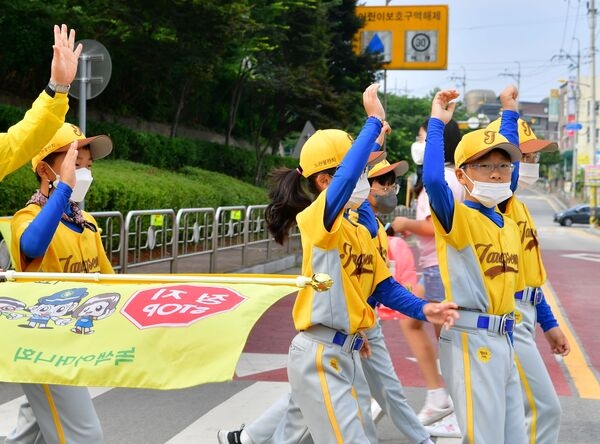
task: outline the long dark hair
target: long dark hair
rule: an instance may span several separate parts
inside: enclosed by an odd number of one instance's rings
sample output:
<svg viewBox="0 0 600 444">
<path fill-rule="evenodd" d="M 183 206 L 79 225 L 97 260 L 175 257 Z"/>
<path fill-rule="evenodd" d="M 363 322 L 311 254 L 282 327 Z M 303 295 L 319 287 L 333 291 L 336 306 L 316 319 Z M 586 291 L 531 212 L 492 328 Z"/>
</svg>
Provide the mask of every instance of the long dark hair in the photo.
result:
<svg viewBox="0 0 600 444">
<path fill-rule="evenodd" d="M 269 197 L 271 202 L 267 207 L 265 213 L 265 217 L 267 228 L 274 238 L 277 243 L 283 244 L 288 237 L 290 229 L 296 224 L 296 216 L 311 204 L 312 198 L 303 185 L 303 178 L 299 173 L 297 169 L 291 169 L 283 167 L 273 170 L 269 175 Z M 323 173 L 333 175 L 335 172 L 335 168 L 328 170 L 317 172 L 307 178 L 308 191 L 314 195 L 320 194 L 316 184 L 316 177 Z"/>
<path fill-rule="evenodd" d="M 311 201 L 309 196 L 302 187 L 302 177 L 296 169 L 282 168 L 278 168 L 271 172 L 269 176 L 269 197 L 271 202 L 267 207 L 265 213 L 265 218 L 268 230 L 274 237 L 276 242 L 282 245 L 288 237 L 290 230 L 295 223 L 295 219 L 297 214 L 310 205 Z"/>
</svg>

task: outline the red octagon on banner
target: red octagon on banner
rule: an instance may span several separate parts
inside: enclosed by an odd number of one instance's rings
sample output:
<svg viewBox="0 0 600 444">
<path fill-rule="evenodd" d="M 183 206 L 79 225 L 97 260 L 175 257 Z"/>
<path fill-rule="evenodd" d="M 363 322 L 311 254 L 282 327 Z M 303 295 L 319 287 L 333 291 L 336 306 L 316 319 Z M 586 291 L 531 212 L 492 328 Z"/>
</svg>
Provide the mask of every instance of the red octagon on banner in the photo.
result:
<svg viewBox="0 0 600 444">
<path fill-rule="evenodd" d="M 243 296 L 230 288 L 213 286 L 187 285 L 173 285 L 171 286 L 162 286 L 139 291 L 132 295 L 123 307 L 120 312 L 140 329 L 161 326 L 181 327 L 189 325 L 203 318 L 232 310 L 247 299 Z"/>
</svg>

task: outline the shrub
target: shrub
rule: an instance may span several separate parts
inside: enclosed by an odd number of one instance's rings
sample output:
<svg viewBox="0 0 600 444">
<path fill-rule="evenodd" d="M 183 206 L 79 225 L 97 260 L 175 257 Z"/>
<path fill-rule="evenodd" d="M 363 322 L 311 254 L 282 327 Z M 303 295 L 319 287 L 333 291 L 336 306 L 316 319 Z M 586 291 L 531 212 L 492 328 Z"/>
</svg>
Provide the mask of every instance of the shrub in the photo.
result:
<svg viewBox="0 0 600 444">
<path fill-rule="evenodd" d="M 263 204 L 267 202 L 267 195 L 265 190 L 240 181 L 219 173 L 204 171 L 197 168 L 185 167 L 180 174 L 163 170 L 152 166 L 121 160 L 101 160 L 93 164 L 93 173 L 94 181 L 85 199 L 85 207 L 87 211 L 119 211 L 125 215 L 128 211 L 135 210 L 170 208 L 177 210 L 181 208 L 212 207 L 235 205 Z M 0 201 L 0 215 L 10 215 L 22 208 L 39 185 L 29 164 L 7 177 L 0 185 L 0 192 L 3 197 Z"/>
</svg>

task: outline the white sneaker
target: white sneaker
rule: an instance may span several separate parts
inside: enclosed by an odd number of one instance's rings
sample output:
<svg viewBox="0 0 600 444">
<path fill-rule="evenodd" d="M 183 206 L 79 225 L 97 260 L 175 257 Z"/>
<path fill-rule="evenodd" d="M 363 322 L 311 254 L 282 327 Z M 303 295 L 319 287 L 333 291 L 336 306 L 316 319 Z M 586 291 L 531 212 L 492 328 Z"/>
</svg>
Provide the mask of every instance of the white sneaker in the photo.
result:
<svg viewBox="0 0 600 444">
<path fill-rule="evenodd" d="M 425 404 L 425 405 L 417 415 L 420 422 L 425 426 L 430 425 L 453 413 L 454 409 L 452 404 L 445 408 L 439 409 L 429 404 Z"/>
<path fill-rule="evenodd" d="M 441 437 L 458 438 L 462 437 L 457 421 L 456 417 L 454 413 L 448 415 L 442 420 L 435 423 L 429 426 L 425 426 L 425 428 L 431 436 Z"/>
<path fill-rule="evenodd" d="M 231 431 L 225 430 L 219 430 L 217 433 L 217 439 L 220 444 L 241 444 L 241 433 L 245 425 L 242 425 L 240 429 Z"/>
</svg>

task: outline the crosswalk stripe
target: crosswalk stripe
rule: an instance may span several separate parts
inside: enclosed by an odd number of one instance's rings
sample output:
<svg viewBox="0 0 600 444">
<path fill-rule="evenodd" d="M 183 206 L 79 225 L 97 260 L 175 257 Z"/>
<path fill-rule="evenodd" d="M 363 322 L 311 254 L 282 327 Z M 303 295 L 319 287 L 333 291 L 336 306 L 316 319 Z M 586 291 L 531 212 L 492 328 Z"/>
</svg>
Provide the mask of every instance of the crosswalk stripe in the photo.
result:
<svg viewBox="0 0 600 444">
<path fill-rule="evenodd" d="M 192 442 L 210 442 L 205 440 L 211 439 L 215 441 L 218 430 L 223 428 L 238 429 L 242 423 L 249 423 L 256 418 L 264 411 L 290 390 L 289 382 L 264 382 L 260 381 L 253 384 L 241 391 L 207 413 L 169 440 L 166 444 L 188 444 Z"/>
</svg>

